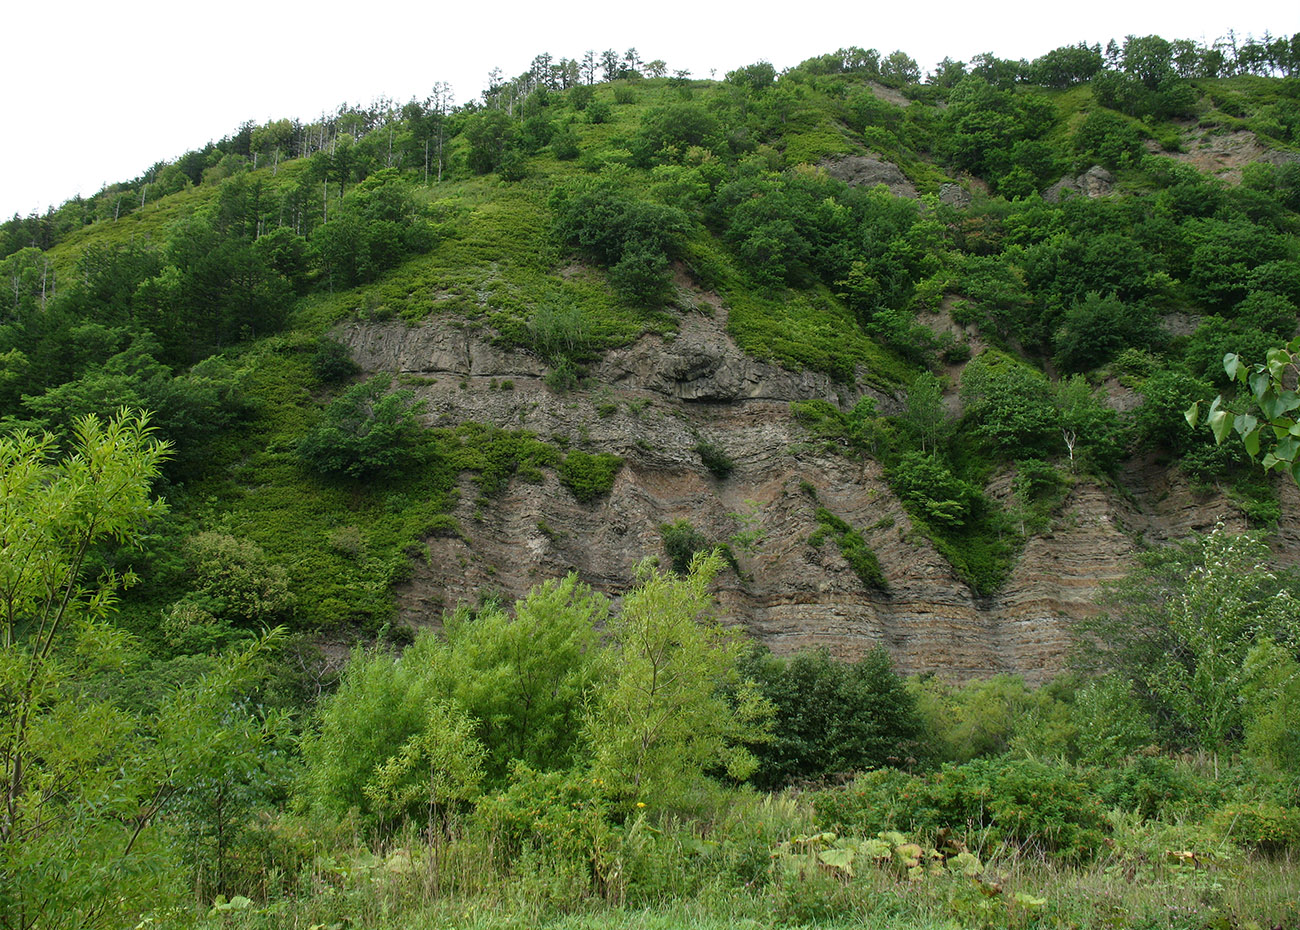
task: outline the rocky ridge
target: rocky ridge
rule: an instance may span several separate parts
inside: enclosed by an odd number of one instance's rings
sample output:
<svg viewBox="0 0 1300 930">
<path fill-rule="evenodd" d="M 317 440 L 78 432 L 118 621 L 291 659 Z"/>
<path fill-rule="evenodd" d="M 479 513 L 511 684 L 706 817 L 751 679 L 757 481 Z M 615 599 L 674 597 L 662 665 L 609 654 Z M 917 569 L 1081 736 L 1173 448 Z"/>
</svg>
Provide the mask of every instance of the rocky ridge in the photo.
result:
<svg viewBox="0 0 1300 930">
<path fill-rule="evenodd" d="M 399 374 L 423 401 L 430 426 L 472 420 L 525 430 L 572 447 L 618 454 L 625 462 L 609 495 L 590 504 L 579 503 L 549 470 L 539 484 L 515 480 L 500 495 L 481 503 L 471 478 L 464 478 L 454 513 L 462 534 L 431 537 L 398 599 L 405 622 L 437 625 L 443 611 L 492 591 L 513 600 L 541 581 L 573 570 L 594 587 L 616 597 L 629 585 L 642 558 L 664 554 L 659 526 L 685 519 L 714 541 L 727 541 L 747 514 L 763 535 L 751 552 L 736 550 L 739 571 L 726 571 L 715 584 L 723 619 L 743 626 L 779 654 L 816 645 L 848 659 L 883 644 L 906 674 L 932 672 L 959 679 L 1009 672 L 1040 682 L 1063 666 L 1071 621 L 1093 611 L 1100 585 L 1127 572 L 1139 541 L 1158 542 L 1209 529 L 1221 520 L 1243 529 L 1241 517 L 1223 498 L 1200 496 L 1175 475 L 1148 463 L 1130 470 L 1124 493 L 1083 480 L 1075 486 L 1048 532 L 1030 539 L 1006 586 L 993 597 L 976 596 L 911 523 L 874 461 L 855 459 L 812 442 L 790 414 L 789 401 L 819 398 L 849 406 L 865 393 L 811 372 L 793 372 L 747 357 L 727 334 L 725 309 L 685 315 L 675 336 L 649 335 L 608 355 L 591 370 L 593 390 L 558 394 L 545 385 L 545 363 L 529 353 L 495 346 L 488 333 L 433 319 L 416 327 L 398 322 L 353 323 L 339 334 L 364 369 Z M 867 589 L 831 540 L 812 547 L 818 503 L 857 529 L 876 553 L 889 583 L 888 594 Z M 704 440 L 733 458 L 735 469 L 724 481 L 712 476 L 695 449 Z M 987 490 L 995 497 L 1010 495 L 1010 476 L 1003 476 Z M 1284 536 L 1283 547 L 1300 549 L 1300 540 Z M 897 401 L 877 396 L 883 410 Z"/>
</svg>

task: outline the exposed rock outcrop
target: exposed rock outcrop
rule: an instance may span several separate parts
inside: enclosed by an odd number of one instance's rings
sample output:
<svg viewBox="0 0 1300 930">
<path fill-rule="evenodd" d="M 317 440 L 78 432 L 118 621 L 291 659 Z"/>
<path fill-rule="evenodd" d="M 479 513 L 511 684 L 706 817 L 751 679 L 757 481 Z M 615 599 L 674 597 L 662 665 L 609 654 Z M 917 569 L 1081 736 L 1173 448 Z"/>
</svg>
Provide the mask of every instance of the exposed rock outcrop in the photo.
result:
<svg viewBox="0 0 1300 930">
<path fill-rule="evenodd" d="M 1114 189 L 1114 179 L 1110 172 L 1100 165 L 1094 165 L 1085 172 L 1077 176 L 1063 178 L 1043 192 L 1044 199 L 1054 203 L 1069 195 L 1079 195 L 1094 198 L 1111 195 Z"/>
<path fill-rule="evenodd" d="M 1281 165 L 1288 162 L 1300 160 L 1300 154 L 1282 151 L 1269 146 L 1254 133 L 1245 129 L 1227 132 L 1195 127 L 1182 134 L 1181 151 L 1161 153 L 1178 160 L 1188 162 L 1199 170 L 1235 184 L 1241 180 L 1242 170 L 1248 164 L 1259 162 Z"/>
<path fill-rule="evenodd" d="M 916 199 L 918 194 L 915 188 L 898 167 L 894 164 L 874 156 L 860 155 L 839 157 L 825 162 L 822 166 L 830 176 L 855 187 L 874 187 L 882 183 L 896 196 Z"/>
<path fill-rule="evenodd" d="M 1211 527 L 1218 519 L 1241 521 L 1222 499 L 1207 499 L 1156 466 L 1136 468 L 1125 494 L 1082 480 L 1070 494 L 1050 532 L 1030 539 L 1004 590 L 992 597 L 977 597 L 911 523 L 874 461 L 851 458 L 812 443 L 790 415 L 789 400 L 816 398 L 849 405 L 862 395 L 815 373 L 787 371 L 746 357 L 725 332 L 725 313 L 687 315 L 675 339 L 651 335 L 609 355 L 591 372 L 598 387 L 586 392 L 554 393 L 544 384 L 544 365 L 528 353 L 496 347 L 485 334 L 439 322 L 353 324 L 341 334 L 364 369 L 410 374 L 432 424 L 475 420 L 524 429 L 580 447 L 619 454 L 625 462 L 609 495 L 591 504 L 580 504 L 549 471 L 540 483 L 513 482 L 487 505 L 467 475 L 454 511 L 463 534 L 431 536 L 399 598 L 402 617 L 412 624 L 437 624 L 443 611 L 490 590 L 515 599 L 541 581 L 575 569 L 586 582 L 616 597 L 631 583 L 635 565 L 647 555 L 662 555 L 661 525 L 685 518 L 712 540 L 724 541 L 741 528 L 736 514 L 753 514 L 763 538 L 751 552 L 737 551 L 740 572 L 726 571 L 715 586 L 723 614 L 781 653 L 816 644 L 846 658 L 883 644 L 904 672 L 936 672 L 958 679 L 1013 671 L 1039 682 L 1063 666 L 1070 621 L 1092 611 L 1099 586 L 1126 573 L 1139 540 L 1156 542 Z M 812 547 L 818 503 L 857 529 L 876 553 L 890 585 L 888 594 L 867 589 L 831 540 Z M 732 475 L 720 482 L 705 468 L 696 449 L 702 439 L 724 450 L 736 463 Z M 995 496 L 1010 494 L 1007 478 L 989 492 Z M 1300 540 L 1284 537 L 1282 545 L 1296 548 Z"/>
</svg>

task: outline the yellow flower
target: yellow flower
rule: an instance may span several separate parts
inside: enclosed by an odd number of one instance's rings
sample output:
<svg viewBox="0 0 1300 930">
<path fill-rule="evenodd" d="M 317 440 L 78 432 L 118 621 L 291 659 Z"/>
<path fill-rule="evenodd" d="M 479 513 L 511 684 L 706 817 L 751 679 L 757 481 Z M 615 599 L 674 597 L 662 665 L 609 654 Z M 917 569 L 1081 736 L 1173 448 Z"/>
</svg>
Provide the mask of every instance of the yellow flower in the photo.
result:
<svg viewBox="0 0 1300 930">
<path fill-rule="evenodd" d="M 636 806 L 639 808 L 643 808 L 647 805 L 643 802 L 637 802 Z"/>
</svg>

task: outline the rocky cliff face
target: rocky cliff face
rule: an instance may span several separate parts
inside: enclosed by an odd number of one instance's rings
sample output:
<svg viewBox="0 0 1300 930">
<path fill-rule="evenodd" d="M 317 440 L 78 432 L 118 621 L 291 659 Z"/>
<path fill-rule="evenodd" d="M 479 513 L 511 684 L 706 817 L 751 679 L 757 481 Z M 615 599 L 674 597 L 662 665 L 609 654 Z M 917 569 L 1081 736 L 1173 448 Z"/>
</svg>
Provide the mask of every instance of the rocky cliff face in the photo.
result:
<svg viewBox="0 0 1300 930">
<path fill-rule="evenodd" d="M 824 645 L 837 655 L 851 658 L 878 644 L 887 647 L 903 673 L 932 672 L 959 679 L 1011 671 L 1040 682 L 1063 666 L 1069 622 L 1092 611 L 1099 586 L 1126 573 L 1139 542 L 1159 542 L 1210 529 L 1218 520 L 1243 529 L 1241 518 L 1222 498 L 1203 498 L 1156 465 L 1139 463 L 1127 473 L 1125 493 L 1084 482 L 1077 485 L 1050 531 L 1030 539 L 1005 589 L 993 597 L 976 597 L 911 523 L 872 460 L 857 460 L 816 447 L 789 414 L 789 401 L 817 398 L 850 405 L 862 395 L 819 374 L 791 372 L 747 358 L 725 333 L 725 311 L 716 307 L 712 315 L 689 314 L 675 337 L 649 336 L 609 355 L 592 371 L 594 390 L 556 394 L 544 384 L 545 365 L 530 354 L 495 347 L 486 334 L 435 321 L 413 327 L 400 323 L 354 324 L 341 334 L 364 369 L 410 375 L 432 426 L 474 420 L 533 432 L 580 448 L 617 453 L 626 461 L 608 497 L 581 504 L 549 472 L 539 485 L 515 481 L 487 507 L 477 504 L 474 484 L 466 479 L 455 511 L 465 536 L 426 539 L 428 558 L 417 560 L 412 581 L 399 593 L 402 616 L 413 624 L 438 623 L 443 611 L 490 590 L 512 600 L 542 580 L 575 570 L 592 586 L 616 597 L 630 584 L 638 561 L 664 552 L 659 526 L 684 518 L 711 539 L 722 542 L 742 528 L 737 515 L 750 514 L 763 539 L 749 552 L 737 551 L 738 571 L 725 572 L 715 586 L 724 619 L 743 626 L 777 653 Z M 867 589 L 831 540 L 812 547 L 816 505 L 804 485 L 812 486 L 821 504 L 857 529 L 878 555 L 891 589 L 887 594 Z M 719 447 L 735 461 L 735 470 L 723 481 L 712 476 L 695 449 L 702 440 Z M 994 497 L 1011 495 L 1006 478 L 987 489 Z M 1283 534 L 1283 549 L 1300 551 L 1300 539 Z"/>
</svg>

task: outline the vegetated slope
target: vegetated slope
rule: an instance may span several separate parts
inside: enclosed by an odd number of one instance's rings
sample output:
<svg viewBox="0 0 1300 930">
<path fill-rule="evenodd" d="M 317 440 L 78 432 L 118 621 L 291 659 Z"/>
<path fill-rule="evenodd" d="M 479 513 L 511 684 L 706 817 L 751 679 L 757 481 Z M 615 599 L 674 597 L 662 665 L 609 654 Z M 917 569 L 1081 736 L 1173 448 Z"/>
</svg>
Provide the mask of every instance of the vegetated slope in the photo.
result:
<svg viewBox="0 0 1300 930">
<path fill-rule="evenodd" d="M 8 259 L 15 303 L 3 326 L 1 402 L 12 423 L 64 428 L 73 414 L 123 403 L 150 407 L 180 450 L 168 490 L 178 515 L 139 563 L 147 580 L 130 615 L 162 648 L 186 652 L 277 619 L 336 638 L 388 622 L 395 588 L 402 622 L 430 624 L 458 602 L 515 596 L 572 566 L 604 591 L 623 591 L 642 557 L 679 560 L 701 547 L 728 545 L 733 565 L 717 584 L 725 612 L 779 651 L 820 643 L 849 656 L 883 642 L 906 670 L 966 676 L 1009 670 L 1037 679 L 1061 666 L 1068 621 L 1092 610 L 1099 585 L 1124 573 L 1136 548 L 1214 526 L 1277 523 L 1277 493 L 1244 463 L 1185 425 L 1181 410 L 1219 390 L 1218 361 L 1227 350 L 1255 353 L 1295 329 L 1300 287 L 1297 79 L 1189 77 L 1141 70 L 1084 48 L 1080 74 L 990 58 L 922 84 L 856 49 L 812 60 L 778 78 L 760 63 L 716 83 L 625 75 L 597 86 L 532 71 L 457 113 L 433 100 L 380 114 L 346 110 L 319 126 L 257 126 L 85 205 L 89 226 L 62 211 L 6 225 Z M 380 378 L 360 393 L 350 363 Z"/>
</svg>

